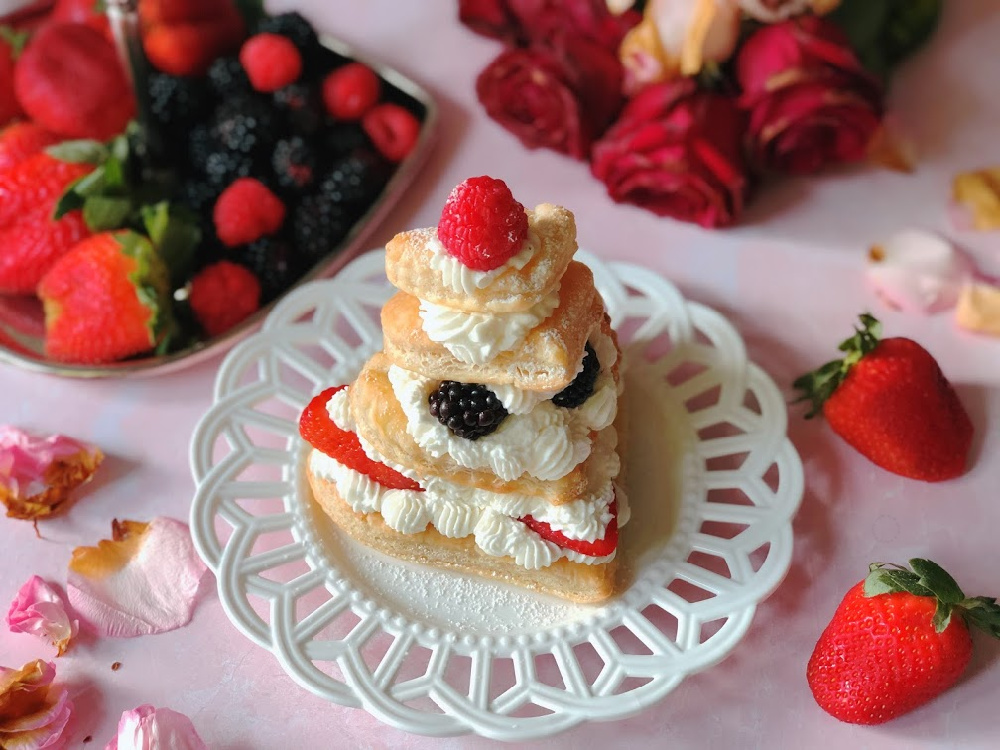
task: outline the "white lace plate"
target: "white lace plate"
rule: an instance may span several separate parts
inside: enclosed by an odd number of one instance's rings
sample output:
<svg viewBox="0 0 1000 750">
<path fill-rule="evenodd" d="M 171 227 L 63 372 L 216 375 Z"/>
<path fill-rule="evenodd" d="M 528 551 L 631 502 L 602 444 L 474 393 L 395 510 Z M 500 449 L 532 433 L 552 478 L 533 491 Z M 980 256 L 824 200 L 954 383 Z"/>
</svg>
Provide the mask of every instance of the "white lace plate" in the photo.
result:
<svg viewBox="0 0 1000 750">
<path fill-rule="evenodd" d="M 623 594 L 601 605 L 575 605 L 460 574 L 400 563 L 364 548 L 340 533 L 313 503 L 302 472 L 306 448 L 297 431 L 298 414 L 312 396 L 329 385 L 350 382 L 368 356 L 382 346 L 378 312 L 393 291 L 384 276 L 384 254 L 375 252 L 360 256 L 331 280 L 311 282 L 282 301 L 268 317 L 262 330 L 233 349 L 218 370 L 214 403 L 192 436 L 191 459 L 197 490 L 190 519 L 197 549 L 217 576 L 220 600 L 235 625 L 252 640 L 274 653 L 290 676 L 307 689 L 338 704 L 363 708 L 387 724 L 415 733 L 440 736 L 473 733 L 501 740 L 523 740 L 551 735 L 585 721 L 625 718 L 662 699 L 688 675 L 716 664 L 734 648 L 746 632 L 757 606 L 783 578 L 792 556 L 792 519 L 804 490 L 801 463 L 786 435 L 787 412 L 781 395 L 769 377 L 747 359 L 740 336 L 720 314 L 683 298 L 675 287 L 644 268 L 602 261 L 583 251 L 576 256 L 591 267 L 625 349 L 626 404 L 629 411 L 628 465 L 632 520 L 622 531 L 620 553 L 633 578 Z"/>
</svg>

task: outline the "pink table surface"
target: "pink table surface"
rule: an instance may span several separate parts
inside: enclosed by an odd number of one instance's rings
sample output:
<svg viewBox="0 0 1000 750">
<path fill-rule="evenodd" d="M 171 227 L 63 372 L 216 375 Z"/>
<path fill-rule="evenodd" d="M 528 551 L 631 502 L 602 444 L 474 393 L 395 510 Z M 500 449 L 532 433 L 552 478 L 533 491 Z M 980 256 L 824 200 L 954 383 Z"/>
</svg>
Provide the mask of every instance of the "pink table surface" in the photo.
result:
<svg viewBox="0 0 1000 750">
<path fill-rule="evenodd" d="M 472 34 L 457 23 L 454 1 L 272 2 L 271 11 L 300 8 L 326 29 L 426 85 L 440 100 L 443 118 L 439 145 L 409 193 L 371 238 L 375 247 L 407 227 L 432 225 L 450 188 L 472 174 L 504 177 L 522 203 L 559 202 L 576 212 L 580 244 L 602 257 L 638 262 L 674 281 L 686 296 L 725 313 L 744 336 L 751 356 L 787 391 L 792 377 L 830 358 L 861 310 L 872 309 L 890 333 L 915 337 L 936 355 L 973 417 L 976 433 L 972 468 L 963 478 L 935 486 L 884 473 L 851 450 L 821 421 L 790 420 L 790 436 L 804 460 L 807 492 L 794 525 L 796 545 L 792 569 L 778 590 L 760 607 L 744 640 L 724 662 L 686 680 L 659 704 L 628 720 L 582 726 L 529 747 L 821 747 L 840 748 L 997 747 L 1000 644 L 976 636 L 974 660 L 958 686 L 923 709 L 882 727 L 864 728 L 838 723 L 814 705 L 803 675 L 811 648 L 846 588 L 862 577 L 868 562 L 926 556 L 947 566 L 970 594 L 1000 594 L 997 530 L 1000 514 L 1000 341 L 959 332 L 947 314 L 924 318 L 887 311 L 863 284 L 863 253 L 869 244 L 905 226 L 939 229 L 971 249 L 986 268 L 1000 274 L 1000 235 L 957 235 L 949 229 L 944 208 L 954 172 L 999 162 L 1000 5 L 989 0 L 949 0 L 939 34 L 898 74 L 890 104 L 910 129 L 921 151 L 919 169 L 909 176 L 863 168 L 769 187 L 757 197 L 741 228 L 713 233 L 612 204 L 584 165 L 549 152 L 530 152 L 482 114 L 474 96 L 474 76 L 499 50 L 499 44 Z M 412 736 L 382 724 L 363 711 L 327 703 L 294 684 L 272 656 L 235 631 L 222 610 L 209 576 L 191 625 L 171 633 L 129 640 L 85 638 L 58 662 L 59 678 L 69 683 L 77 708 L 70 745 L 104 747 L 122 711 L 146 702 L 190 714 L 209 747 L 230 749 L 350 747 L 463 748 L 498 744 L 474 737 L 440 739 Z M 68 516 L 42 524 L 40 540 L 29 524 L 0 518 L 0 609 L 33 572 L 62 583 L 71 549 L 106 536 L 111 518 L 187 517 L 193 490 L 187 457 L 191 431 L 210 403 L 218 358 L 175 374 L 150 379 L 85 382 L 45 377 L 4 366 L 0 371 L 1 419 L 38 432 L 61 432 L 94 441 L 108 453 L 107 463 Z M 0 631 L 0 664 L 15 665 L 53 652 L 34 637 Z"/>
</svg>

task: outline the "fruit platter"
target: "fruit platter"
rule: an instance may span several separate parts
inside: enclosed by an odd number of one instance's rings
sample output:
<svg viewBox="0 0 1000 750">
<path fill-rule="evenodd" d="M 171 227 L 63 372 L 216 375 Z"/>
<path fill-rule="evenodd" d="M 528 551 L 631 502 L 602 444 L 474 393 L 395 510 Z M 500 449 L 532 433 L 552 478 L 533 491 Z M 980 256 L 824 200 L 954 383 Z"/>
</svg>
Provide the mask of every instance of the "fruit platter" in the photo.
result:
<svg viewBox="0 0 1000 750">
<path fill-rule="evenodd" d="M 83 378 L 159 374 L 193 364 L 226 348 L 259 324 L 276 302 L 301 283 L 335 272 L 366 246 L 366 236 L 402 194 L 432 146 L 438 111 L 430 94 L 400 72 L 360 56 L 336 38 L 319 32 L 297 12 L 269 15 L 253 4 L 168 2 L 141 4 L 139 11 L 98 13 L 83 2 L 58 2 L 39 26 L 10 33 L 0 52 L 9 57 L 10 98 L 0 108 L 0 361 L 51 374 Z"/>
</svg>

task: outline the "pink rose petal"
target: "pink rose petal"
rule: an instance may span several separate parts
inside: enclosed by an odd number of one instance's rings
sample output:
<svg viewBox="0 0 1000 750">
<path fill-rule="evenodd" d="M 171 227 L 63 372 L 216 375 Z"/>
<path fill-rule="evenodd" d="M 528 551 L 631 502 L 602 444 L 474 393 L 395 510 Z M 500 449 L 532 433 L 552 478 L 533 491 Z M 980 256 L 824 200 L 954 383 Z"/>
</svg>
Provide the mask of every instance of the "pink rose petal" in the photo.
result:
<svg viewBox="0 0 1000 750">
<path fill-rule="evenodd" d="M 11 425 L 0 425 L 0 501 L 7 505 L 7 516 L 25 519 L 37 519 L 53 514 L 66 499 L 70 490 L 89 480 L 103 459 L 101 451 L 94 446 L 60 435 L 41 438 L 32 436 Z"/>
<path fill-rule="evenodd" d="M 66 745 L 61 735 L 72 713 L 72 704 L 64 687 L 52 685 L 55 675 L 55 666 L 39 659 L 17 670 L 0 667 L 0 746 L 6 750 L 37 750 L 62 748 Z"/>
<path fill-rule="evenodd" d="M 867 269 L 867 278 L 887 304 L 900 310 L 927 314 L 953 308 L 957 302 L 962 286 L 975 275 L 975 266 L 971 259 L 952 244 L 932 232 L 907 228 L 871 249 Z"/>
<path fill-rule="evenodd" d="M 67 590 L 70 602 L 79 615 L 103 636 L 128 637 L 165 632 L 183 626 L 190 620 L 199 583 L 206 569 L 195 550 L 186 525 L 173 519 L 157 517 L 147 524 L 128 521 L 113 523 L 113 540 L 103 540 L 95 547 L 83 547 L 75 549 L 69 567 Z"/>
<path fill-rule="evenodd" d="M 20 588 L 7 614 L 7 623 L 11 632 L 20 632 L 33 634 L 48 640 L 57 647 L 59 656 L 65 653 L 70 641 L 78 633 L 78 620 L 70 620 L 61 596 L 39 576 L 34 575 Z"/>
<path fill-rule="evenodd" d="M 119 723 L 117 736 L 108 743 L 105 750 L 207 750 L 207 747 L 198 734 L 189 718 L 181 713 L 165 708 L 155 708 L 151 705 L 147 704 L 123 713 Z"/>
</svg>

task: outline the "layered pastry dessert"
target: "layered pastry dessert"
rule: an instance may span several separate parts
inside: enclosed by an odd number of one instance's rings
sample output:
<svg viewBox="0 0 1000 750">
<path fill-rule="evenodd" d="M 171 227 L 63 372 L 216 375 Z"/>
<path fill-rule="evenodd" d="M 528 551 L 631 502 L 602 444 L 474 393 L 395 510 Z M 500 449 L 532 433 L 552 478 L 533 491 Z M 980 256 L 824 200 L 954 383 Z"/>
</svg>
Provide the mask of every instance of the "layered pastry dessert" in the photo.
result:
<svg viewBox="0 0 1000 750">
<path fill-rule="evenodd" d="M 620 457 L 620 350 L 589 267 L 572 259 L 577 247 L 574 217 L 567 209 L 546 203 L 526 212 L 501 180 L 481 176 L 464 181 L 449 196 L 437 228 L 403 231 L 386 247 L 386 272 L 397 292 L 381 309 L 384 349 L 368 359 L 354 383 L 330 388 L 316 396 L 302 414 L 299 430 L 312 447 L 306 470 L 315 500 L 342 530 L 362 543 L 398 558 L 476 574 L 580 602 L 601 601 L 616 592 L 618 530 L 629 518 Z"/>
</svg>

